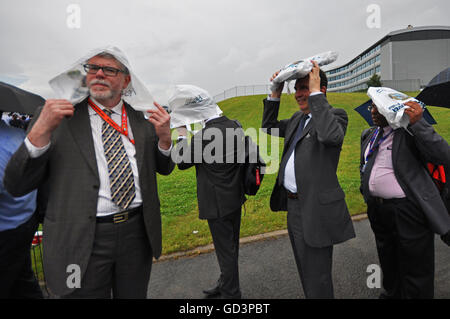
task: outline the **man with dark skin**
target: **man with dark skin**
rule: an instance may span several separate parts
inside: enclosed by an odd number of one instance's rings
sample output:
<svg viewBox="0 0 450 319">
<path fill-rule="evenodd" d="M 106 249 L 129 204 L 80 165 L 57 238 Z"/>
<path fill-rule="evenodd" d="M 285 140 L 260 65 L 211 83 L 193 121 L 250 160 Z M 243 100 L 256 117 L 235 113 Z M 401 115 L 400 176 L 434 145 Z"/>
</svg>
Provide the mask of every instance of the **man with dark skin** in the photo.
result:
<svg viewBox="0 0 450 319">
<path fill-rule="evenodd" d="M 361 191 L 368 206 L 367 213 L 375 238 L 380 263 L 383 273 L 383 285 L 385 290 L 379 298 L 433 298 L 434 292 L 434 233 L 448 236 L 450 228 L 450 218 L 438 191 L 424 165 L 427 161 L 437 164 L 448 164 L 450 160 L 450 149 L 448 144 L 423 118 L 423 109 L 417 102 L 406 102 L 404 111 L 409 118 L 408 130 L 401 128 L 394 130 L 390 127 L 386 119 L 378 110 L 374 103 L 369 107 L 375 127 L 364 131 L 361 138 Z"/>
</svg>

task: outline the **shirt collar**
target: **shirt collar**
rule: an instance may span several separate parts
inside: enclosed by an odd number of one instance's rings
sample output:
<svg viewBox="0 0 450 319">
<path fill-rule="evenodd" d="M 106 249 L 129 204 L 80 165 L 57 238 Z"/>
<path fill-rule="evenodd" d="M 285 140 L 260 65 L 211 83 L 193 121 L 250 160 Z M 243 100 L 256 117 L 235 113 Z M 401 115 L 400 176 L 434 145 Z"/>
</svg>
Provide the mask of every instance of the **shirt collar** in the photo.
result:
<svg viewBox="0 0 450 319">
<path fill-rule="evenodd" d="M 384 135 L 388 133 L 392 130 L 394 130 L 388 125 L 382 128 L 383 129 L 383 133 Z"/>
<path fill-rule="evenodd" d="M 205 124 L 210 121 L 217 118 L 222 117 L 222 115 L 219 115 L 211 117 L 206 120 L 205 119 Z"/>
<path fill-rule="evenodd" d="M 112 112 L 117 114 L 121 114 L 122 112 L 122 110 L 123 100 L 120 100 L 118 104 L 112 108 Z M 105 108 L 103 105 L 96 100 L 94 98 L 90 97 L 93 102 L 102 110 L 106 109 Z M 88 112 L 89 110 L 89 115 L 93 115 L 97 114 L 93 108 L 91 107 L 89 107 Z"/>
</svg>

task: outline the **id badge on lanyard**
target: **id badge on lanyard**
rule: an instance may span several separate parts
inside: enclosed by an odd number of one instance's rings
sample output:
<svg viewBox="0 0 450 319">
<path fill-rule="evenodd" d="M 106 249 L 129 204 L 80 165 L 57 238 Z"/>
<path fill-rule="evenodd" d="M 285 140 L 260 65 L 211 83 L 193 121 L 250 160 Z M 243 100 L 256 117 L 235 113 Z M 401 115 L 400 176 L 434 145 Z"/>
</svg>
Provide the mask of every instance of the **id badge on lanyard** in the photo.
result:
<svg viewBox="0 0 450 319">
<path fill-rule="evenodd" d="M 376 140 L 380 131 L 380 127 L 378 127 L 371 137 L 369 144 L 369 150 L 366 156 L 364 156 L 364 164 L 362 168 L 361 167 L 361 172 L 364 173 L 367 163 L 369 158 L 380 144 L 391 134 L 392 134 L 394 130 L 392 128 L 391 131 L 389 133 L 381 137 L 379 141 L 375 145 L 375 140 Z"/>
<path fill-rule="evenodd" d="M 122 107 L 121 122 L 121 127 L 113 120 L 101 109 L 89 98 L 88 103 L 100 117 L 104 120 L 117 131 L 127 137 L 134 146 L 135 142 L 135 141 L 129 137 L 128 131 L 127 118 L 127 114 L 126 109 L 124 103 Z"/>
</svg>

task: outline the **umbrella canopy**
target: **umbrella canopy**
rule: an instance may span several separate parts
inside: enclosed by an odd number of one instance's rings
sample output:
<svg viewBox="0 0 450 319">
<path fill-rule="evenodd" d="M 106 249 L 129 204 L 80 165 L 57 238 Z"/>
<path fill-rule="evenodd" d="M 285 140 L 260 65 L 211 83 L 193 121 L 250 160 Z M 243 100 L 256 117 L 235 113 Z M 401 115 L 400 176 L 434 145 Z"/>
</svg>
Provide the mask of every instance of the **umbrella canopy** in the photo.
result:
<svg viewBox="0 0 450 319">
<path fill-rule="evenodd" d="M 368 108 L 372 103 L 372 100 L 370 99 L 354 109 L 357 112 L 363 117 L 370 126 L 374 126 L 374 124 L 372 120 L 371 113 Z M 437 123 L 428 110 L 429 109 L 425 109 L 423 115 L 424 119 L 430 124 L 432 125 Z"/>
<path fill-rule="evenodd" d="M 36 108 L 45 104 L 45 99 L 40 96 L 6 83 L 0 81 L 0 111 L 5 112 L 16 112 L 24 114 L 33 114 Z"/>
<path fill-rule="evenodd" d="M 422 90 L 416 98 L 421 101 L 427 105 L 442 107 L 450 108 L 450 67 L 442 71 L 429 82 L 425 89 Z"/>
</svg>

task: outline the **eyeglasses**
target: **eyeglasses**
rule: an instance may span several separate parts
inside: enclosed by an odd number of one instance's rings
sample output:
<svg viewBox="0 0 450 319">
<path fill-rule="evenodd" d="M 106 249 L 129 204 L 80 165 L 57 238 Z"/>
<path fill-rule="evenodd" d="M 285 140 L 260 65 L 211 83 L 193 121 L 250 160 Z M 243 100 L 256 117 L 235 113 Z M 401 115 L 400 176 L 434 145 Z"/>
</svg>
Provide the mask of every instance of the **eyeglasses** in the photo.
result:
<svg viewBox="0 0 450 319">
<path fill-rule="evenodd" d="M 368 110 L 371 111 L 372 111 L 373 108 L 376 107 L 375 105 L 371 104 L 368 106 Z"/>
<path fill-rule="evenodd" d="M 103 73 L 107 76 L 117 76 L 118 73 L 121 72 L 125 74 L 126 74 L 126 71 L 122 70 L 112 67 L 104 66 L 100 66 L 93 64 L 84 64 L 83 66 L 85 71 L 90 74 L 95 74 L 101 69 Z"/>
</svg>

